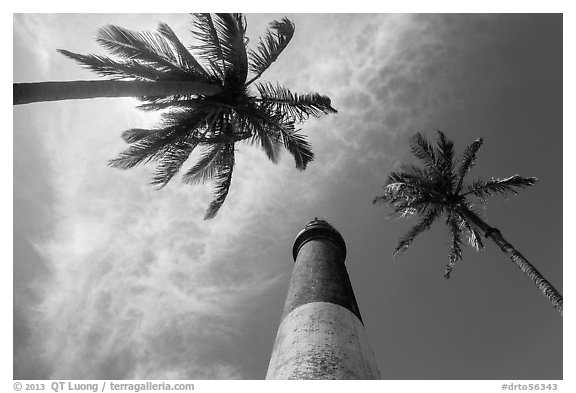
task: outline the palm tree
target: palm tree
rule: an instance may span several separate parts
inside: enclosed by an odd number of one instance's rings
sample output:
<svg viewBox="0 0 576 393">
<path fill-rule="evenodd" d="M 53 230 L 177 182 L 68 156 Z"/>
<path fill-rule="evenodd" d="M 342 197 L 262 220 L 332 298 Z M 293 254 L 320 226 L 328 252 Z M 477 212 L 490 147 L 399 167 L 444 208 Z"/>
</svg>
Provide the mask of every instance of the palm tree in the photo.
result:
<svg viewBox="0 0 576 393">
<path fill-rule="evenodd" d="M 508 242 L 504 238 L 499 230 L 487 224 L 479 215 L 467 198 L 476 196 L 482 203 L 488 198 L 495 195 L 517 195 L 516 189 L 531 186 L 538 180 L 533 177 L 523 177 L 516 175 L 506 178 L 492 179 L 487 181 L 479 179 L 465 186 L 464 179 L 475 163 L 476 156 L 483 142 L 481 137 L 466 148 L 457 161 L 454 156 L 453 144 L 442 132 L 438 131 L 437 147 L 433 147 L 429 141 L 419 133 L 414 136 L 411 142 L 411 151 L 425 166 L 404 165 L 401 170 L 390 174 L 384 187 L 384 194 L 375 198 L 373 203 L 387 203 L 401 219 L 418 213 L 422 220 L 401 238 L 393 254 L 405 252 L 417 235 L 430 228 L 431 224 L 444 213 L 451 236 L 452 244 L 448 263 L 444 275 L 448 280 L 456 263 L 462 259 L 462 236 L 467 235 L 469 245 L 478 250 L 483 248 L 482 235 L 493 240 L 521 271 L 528 276 L 561 314 L 563 313 L 563 298 L 558 292 L 527 259 Z"/>
<path fill-rule="evenodd" d="M 118 79 L 113 82 L 156 84 L 160 83 L 189 84 L 193 89 L 189 91 L 180 90 L 134 94 L 144 103 L 137 108 L 145 111 L 163 110 L 161 123 L 153 129 L 130 129 L 121 134 L 130 147 L 108 163 L 113 167 L 127 169 L 142 163 L 157 161 L 158 165 L 151 183 L 161 188 L 169 182 L 197 147 L 202 148 L 202 154 L 197 163 L 182 176 L 185 183 L 203 183 L 214 178 L 216 184 L 214 197 L 205 215 L 205 219 L 213 218 L 222 206 L 230 188 L 235 158 L 236 143 L 242 141 L 259 144 L 270 160 L 276 163 L 282 146 L 294 156 L 297 170 L 304 170 L 314 157 L 311 147 L 296 125 L 313 116 L 337 112 L 328 97 L 316 93 L 300 95 L 280 85 L 267 82 L 256 82 L 288 45 L 294 33 L 294 24 L 286 18 L 271 22 L 269 28 L 254 49 L 247 49 L 246 22 L 242 14 L 194 14 L 192 34 L 198 43 L 188 50 L 166 24 L 160 24 L 157 33 L 136 33 L 117 26 L 109 25 L 99 30 L 97 41 L 120 60 L 94 55 L 82 55 L 60 49 L 59 52 L 103 76 Z"/>
</svg>

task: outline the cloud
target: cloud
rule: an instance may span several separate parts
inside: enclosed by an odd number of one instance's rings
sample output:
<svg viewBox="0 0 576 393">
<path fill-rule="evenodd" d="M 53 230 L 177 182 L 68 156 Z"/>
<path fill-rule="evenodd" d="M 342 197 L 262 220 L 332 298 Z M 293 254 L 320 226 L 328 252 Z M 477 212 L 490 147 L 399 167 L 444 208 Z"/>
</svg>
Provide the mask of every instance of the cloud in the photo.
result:
<svg viewBox="0 0 576 393">
<path fill-rule="evenodd" d="M 143 200 L 131 195 L 88 195 L 80 190 L 73 201 L 65 204 L 74 211 L 58 218 L 61 229 L 55 238 L 40 246 L 52 269 L 51 279 L 42 289 L 44 300 L 37 309 L 38 331 L 44 356 L 53 366 L 51 378 L 217 378 L 222 369 L 232 376 L 240 373 L 231 365 L 215 365 L 211 357 L 215 342 L 225 345 L 239 333 L 238 323 L 242 321 L 242 304 L 268 288 L 275 280 L 263 269 L 256 269 L 248 263 L 241 267 L 227 254 L 237 237 L 232 230 L 218 224 L 202 226 L 199 217 L 204 206 L 190 209 L 189 190 L 177 190 L 149 200 L 142 207 L 124 199 Z M 100 200 L 97 218 L 91 211 L 93 199 L 107 198 L 109 205 Z M 242 222 L 234 222 L 234 230 L 245 230 Z M 108 193 L 110 189 L 103 185 L 103 192 Z"/>
<path fill-rule="evenodd" d="M 44 27 L 46 27 L 46 20 L 40 22 L 35 14 L 32 15 L 14 14 L 14 21 L 13 25 L 14 33 L 14 45 L 20 48 L 25 48 L 31 52 L 25 54 L 28 56 L 33 56 L 35 60 L 35 71 L 41 75 L 47 74 L 49 67 L 50 50 L 48 44 L 49 40 L 47 34 L 42 34 L 45 32 Z M 19 75 L 22 71 L 19 67 L 14 67 L 14 78 L 16 82 L 24 82 Z M 26 67 L 27 62 L 22 59 L 15 57 L 14 63 Z M 50 30 L 50 27 L 45 30 Z"/>
</svg>

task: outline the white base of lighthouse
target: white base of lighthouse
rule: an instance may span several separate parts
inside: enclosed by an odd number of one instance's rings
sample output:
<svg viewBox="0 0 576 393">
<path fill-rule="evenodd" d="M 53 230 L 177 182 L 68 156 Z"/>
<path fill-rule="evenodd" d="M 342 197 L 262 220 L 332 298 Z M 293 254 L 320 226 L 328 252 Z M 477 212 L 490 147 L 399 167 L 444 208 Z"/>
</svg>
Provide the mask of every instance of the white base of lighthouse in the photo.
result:
<svg viewBox="0 0 576 393">
<path fill-rule="evenodd" d="M 286 315 L 279 328 L 269 366 L 266 379 L 381 379 L 373 353 L 367 339 L 364 326 L 357 316 L 344 307 L 329 302 L 313 302 L 299 306 Z"/>
</svg>

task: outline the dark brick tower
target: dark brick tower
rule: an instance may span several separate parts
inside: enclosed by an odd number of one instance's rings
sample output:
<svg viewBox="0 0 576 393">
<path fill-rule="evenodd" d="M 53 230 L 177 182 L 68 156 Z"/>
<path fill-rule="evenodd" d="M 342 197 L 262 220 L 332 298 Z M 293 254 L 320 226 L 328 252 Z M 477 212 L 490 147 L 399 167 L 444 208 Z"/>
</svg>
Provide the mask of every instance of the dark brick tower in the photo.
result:
<svg viewBox="0 0 576 393">
<path fill-rule="evenodd" d="M 343 238 L 327 221 L 314 219 L 297 236 L 293 246 L 294 268 L 266 379 L 379 379 L 380 375 L 371 349 L 367 340 L 362 320 L 344 263 L 346 255 L 346 246 Z"/>
</svg>

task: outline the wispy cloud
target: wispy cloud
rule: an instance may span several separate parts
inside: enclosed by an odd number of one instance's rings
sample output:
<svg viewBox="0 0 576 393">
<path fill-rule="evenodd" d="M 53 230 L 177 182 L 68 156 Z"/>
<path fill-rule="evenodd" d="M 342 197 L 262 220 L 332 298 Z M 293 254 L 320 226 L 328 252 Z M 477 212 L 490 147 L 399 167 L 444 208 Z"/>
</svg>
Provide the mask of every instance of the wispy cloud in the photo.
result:
<svg viewBox="0 0 576 393">
<path fill-rule="evenodd" d="M 110 192 L 109 182 L 103 182 L 101 192 L 78 191 L 73 199 L 62 204 L 73 211 L 57 218 L 60 228 L 55 237 L 41 247 L 52 268 L 51 280 L 42 289 L 45 299 L 38 310 L 39 324 L 45 356 L 53 365 L 52 377 L 61 378 L 220 378 L 220 370 L 234 376 L 239 373 L 232 365 L 216 364 L 210 353 L 214 342 L 227 342 L 238 333 L 242 318 L 242 305 L 274 282 L 275 277 L 262 266 L 249 265 L 251 250 L 244 248 L 242 258 L 233 258 L 230 252 L 243 231 L 247 230 L 250 220 L 232 221 L 232 225 L 206 224 L 199 220 L 204 206 L 193 202 L 189 189 L 179 188 L 149 197 Z"/>
</svg>

